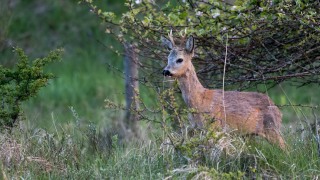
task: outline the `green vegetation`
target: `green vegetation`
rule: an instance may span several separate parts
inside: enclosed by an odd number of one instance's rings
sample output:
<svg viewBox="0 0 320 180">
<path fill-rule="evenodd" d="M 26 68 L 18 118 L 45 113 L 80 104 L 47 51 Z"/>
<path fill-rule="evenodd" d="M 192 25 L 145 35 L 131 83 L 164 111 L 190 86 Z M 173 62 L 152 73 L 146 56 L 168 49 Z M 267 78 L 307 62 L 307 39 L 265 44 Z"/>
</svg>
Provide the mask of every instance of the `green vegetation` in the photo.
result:
<svg viewBox="0 0 320 180">
<path fill-rule="evenodd" d="M 296 137 L 297 133 L 289 133 L 286 139 L 290 148 L 287 153 L 281 150 L 260 139 L 256 143 L 233 135 L 222 135 L 215 145 L 207 149 L 202 149 L 208 154 L 201 154 L 206 157 L 206 161 L 192 161 L 196 159 L 187 159 L 192 156 L 181 156 L 172 146 L 151 141 L 147 141 L 143 143 L 133 143 L 125 146 L 119 145 L 117 136 L 112 136 L 110 146 L 106 149 L 98 149 L 94 150 L 87 143 L 92 137 L 90 127 L 82 128 L 74 124 L 69 124 L 69 127 L 61 128 L 57 127 L 57 133 L 49 133 L 42 129 L 35 129 L 24 131 L 15 131 L 10 134 L 1 134 L 0 141 L 0 156 L 2 163 L 0 167 L 0 179 L 20 178 L 29 179 L 103 179 L 107 178 L 114 179 L 156 179 L 173 178 L 181 179 L 188 178 L 203 179 L 208 178 L 219 179 L 224 178 L 228 179 L 277 178 L 289 179 L 302 178 L 311 179 L 319 176 L 319 170 L 320 164 L 316 149 L 316 145 L 313 139 L 308 139 L 304 141 Z M 158 142 L 166 142 L 162 137 Z M 202 146 L 198 146 L 199 150 L 201 150 Z"/>
<path fill-rule="evenodd" d="M 43 58 L 39 58 L 33 61 L 31 66 L 28 58 L 24 53 L 22 49 L 18 48 L 14 50 L 18 56 L 18 63 L 14 69 L 5 68 L 0 65 L 0 94 L 2 98 L 2 106 L 0 110 L 0 128 L 7 127 L 11 128 L 16 124 L 20 114 L 21 110 L 21 103 L 29 99 L 37 94 L 40 88 L 47 85 L 48 81 L 53 78 L 53 74 L 44 73 L 43 70 L 44 66 L 52 62 L 59 60 L 61 55 L 62 50 L 57 50 L 49 53 L 47 57 Z"/>
<path fill-rule="evenodd" d="M 284 134 L 289 148 L 287 153 L 259 138 L 247 139 L 231 133 L 216 135 L 203 131 L 179 146 L 174 147 L 165 143 L 169 142 L 160 125 L 152 122 L 141 122 L 142 133 L 145 137 L 143 142 L 134 140 L 126 145 L 115 127 L 124 114 L 117 108 L 105 110 L 105 99 L 109 99 L 117 105 L 124 104 L 124 86 L 122 71 L 122 57 L 110 49 L 110 45 L 121 52 L 121 44 L 112 37 L 105 34 L 106 24 L 100 23 L 100 19 L 85 6 L 77 4 L 76 0 L 71 1 L 59 0 L 54 1 L 48 0 L 11 1 L 3 0 L 0 9 L 0 62 L 3 67 L 12 68 L 18 63 L 12 51 L 12 47 L 21 47 L 29 58 L 45 57 L 53 49 L 64 48 L 63 61 L 50 64 L 43 71 L 52 73 L 55 77 L 32 98 L 22 104 L 25 120 L 10 132 L 5 130 L 0 133 L 0 179 L 147 179 L 193 179 L 202 179 L 209 177 L 216 179 L 241 179 L 282 178 L 286 179 L 313 178 L 319 177 L 320 162 L 314 137 L 305 130 L 301 130 L 301 122 L 307 130 L 305 121 L 313 122 L 315 117 L 310 108 L 296 107 L 283 107 L 284 119 Z M 312 85 L 296 88 L 288 82 L 267 91 L 270 97 L 278 104 L 303 104 L 312 106 L 320 104 L 319 85 Z M 122 6 L 123 2 L 114 0 L 105 2 L 100 0 L 98 4 L 103 10 L 124 13 L 127 7 Z M 157 99 L 154 91 L 141 84 L 141 97 L 146 105 L 154 106 L 161 101 Z M 177 116 L 172 111 L 163 111 L 168 127 Z M 172 133 L 175 141 L 181 142 L 181 134 Z M 262 84 L 252 90 L 266 91 L 266 86 Z M 154 72 L 153 77 L 158 75 L 162 85 L 161 72 Z M 215 140 L 215 146 L 208 141 L 211 137 Z M 167 88 L 163 86 L 158 89 L 161 93 Z M 153 63 L 161 70 L 161 63 Z M 180 98 L 180 94 L 175 94 L 176 98 Z M 314 113 L 319 115 L 319 108 Z"/>
<path fill-rule="evenodd" d="M 159 65 L 168 54 L 159 41 L 159 36 L 166 36 L 172 29 L 174 37 L 194 35 L 196 43 L 195 59 L 194 63 L 197 68 L 199 77 L 208 87 L 221 88 L 224 63 L 226 57 L 227 71 L 225 78 L 225 88 L 231 89 L 245 90 L 262 84 L 268 89 L 280 83 L 289 81 L 295 82 L 295 86 L 303 86 L 309 84 L 319 84 L 320 66 L 319 61 L 320 31 L 318 21 L 319 21 L 320 5 L 318 1 L 260 1 L 252 0 L 238 1 L 234 0 L 224 1 L 213 0 L 203 1 L 170 1 L 164 2 L 146 1 L 142 3 L 138 1 L 126 1 L 125 5 L 129 10 L 117 17 L 115 11 L 109 10 L 97 5 L 95 0 L 82 0 L 82 2 L 106 24 L 107 28 L 106 32 L 113 36 L 120 42 L 135 43 L 141 55 L 140 61 L 144 64 L 152 67 L 152 72 L 159 69 Z M 150 70 L 146 69 L 145 78 L 150 81 L 157 81 L 158 77 L 150 76 Z M 150 63 L 150 59 L 157 63 Z"/>
<path fill-rule="evenodd" d="M 9 46 L 18 46 L 25 50 L 30 59 L 43 56 L 52 49 L 62 47 L 64 50 L 63 61 L 49 66 L 46 70 L 57 76 L 49 82 L 50 85 L 42 89 L 39 94 L 28 102 L 24 104 L 24 111 L 31 123 L 37 124 L 38 127 L 47 127 L 53 116 L 54 115 L 59 123 L 63 122 L 67 123 L 73 117 L 69 107 L 72 106 L 79 114 L 84 116 L 89 121 L 98 123 L 104 114 L 103 106 L 104 99 L 107 97 L 119 102 L 123 100 L 122 94 L 124 85 L 122 81 L 122 74 L 116 73 L 107 65 L 109 64 L 121 69 L 122 65 L 122 57 L 117 55 L 112 52 L 107 50 L 101 43 L 109 44 L 114 41 L 111 37 L 105 36 L 103 27 L 91 13 L 83 7 L 77 5 L 77 1 L 70 2 L 58 1 L 38 1 L 35 0 L 26 2 L 19 2 L 9 9 L 10 14 L 8 17 L 11 21 L 4 21 L 3 24 L 7 25 L 7 32 L 4 36 L 6 45 L 1 48 L 1 62 L 8 67 L 12 67 L 16 63 L 12 58 L 12 48 Z M 119 6 L 115 3 L 110 2 L 110 8 L 117 9 Z M 114 47 L 119 46 L 117 43 L 113 43 Z"/>
</svg>

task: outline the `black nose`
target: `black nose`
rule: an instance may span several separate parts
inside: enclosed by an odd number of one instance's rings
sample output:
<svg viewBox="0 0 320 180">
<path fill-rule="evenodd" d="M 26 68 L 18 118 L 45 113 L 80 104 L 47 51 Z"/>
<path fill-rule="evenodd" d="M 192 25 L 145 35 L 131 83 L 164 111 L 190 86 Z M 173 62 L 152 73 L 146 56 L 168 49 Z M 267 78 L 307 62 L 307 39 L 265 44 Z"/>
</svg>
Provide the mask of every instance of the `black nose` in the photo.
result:
<svg viewBox="0 0 320 180">
<path fill-rule="evenodd" d="M 168 70 L 163 70 L 162 74 L 165 76 L 172 76 L 171 72 Z"/>
</svg>

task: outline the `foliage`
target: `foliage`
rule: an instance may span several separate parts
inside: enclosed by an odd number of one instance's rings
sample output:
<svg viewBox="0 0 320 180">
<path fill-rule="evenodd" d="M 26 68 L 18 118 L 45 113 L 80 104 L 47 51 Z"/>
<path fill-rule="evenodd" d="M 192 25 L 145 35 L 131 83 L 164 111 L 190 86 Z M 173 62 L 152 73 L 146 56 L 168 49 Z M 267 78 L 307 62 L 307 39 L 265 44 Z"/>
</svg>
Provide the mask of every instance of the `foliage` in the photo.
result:
<svg viewBox="0 0 320 180">
<path fill-rule="evenodd" d="M 123 64 L 122 57 L 118 56 L 104 47 L 101 42 L 117 47 L 122 44 L 114 41 L 114 38 L 105 35 L 103 26 L 94 14 L 88 12 L 87 8 L 77 5 L 77 0 L 67 1 L 37 0 L 20 1 L 2 0 L 0 7 L 0 26 L 1 41 L 0 44 L 0 64 L 8 67 L 14 66 L 14 55 L 12 52 L 12 46 L 24 49 L 27 53 L 31 60 L 36 58 L 45 56 L 51 49 L 56 49 L 62 47 L 65 51 L 63 57 L 63 62 L 51 64 L 45 68 L 58 77 L 50 81 L 50 85 L 41 89 L 37 96 L 22 103 L 22 108 L 27 119 L 32 118 L 31 123 L 37 124 L 37 127 L 46 128 L 54 130 L 50 123 L 53 114 L 56 118 L 58 123 L 64 124 L 69 122 L 72 117 L 68 106 L 72 106 L 82 115 L 86 117 L 82 121 L 90 121 L 96 124 L 103 124 L 109 122 L 111 115 L 102 108 L 104 99 L 108 97 L 113 100 L 120 101 L 124 100 L 122 94 L 124 87 L 122 79 L 123 74 L 119 74 L 112 68 L 108 65 L 122 69 Z M 122 0 L 108 0 L 107 3 L 100 1 L 102 6 L 119 12 L 123 9 Z M 141 87 L 142 96 L 147 97 L 146 88 Z M 152 99 L 146 99 L 151 103 Z M 38 117 L 33 119 L 34 115 Z"/>
<path fill-rule="evenodd" d="M 254 179 L 282 178 L 284 179 L 315 178 L 319 177 L 319 160 L 316 153 L 314 141 L 310 139 L 301 139 L 299 131 L 288 134 L 287 142 L 291 148 L 288 153 L 284 153 L 266 143 L 246 142 L 247 149 L 237 156 L 222 156 L 213 163 L 207 162 L 199 166 L 194 166 L 181 157 L 177 151 L 164 151 L 157 142 L 165 142 L 162 138 L 157 136 L 157 141 L 148 141 L 141 144 L 130 144 L 125 147 L 116 145 L 117 136 L 112 136 L 112 148 L 109 152 L 101 151 L 95 153 L 87 150 L 92 146 L 86 144 L 98 130 L 86 130 L 69 122 L 65 111 L 70 104 L 74 105 L 83 117 L 78 118 L 80 123 L 87 119 L 92 120 L 101 119 L 105 120 L 100 113 L 106 111 L 97 108 L 101 106 L 99 102 L 107 96 L 120 102 L 121 96 L 119 90 L 122 86 L 119 77 L 105 70 L 104 63 L 107 58 L 110 63 L 118 59 L 104 49 L 96 45 L 95 39 L 86 35 L 92 35 L 103 42 L 114 45 L 114 41 L 102 38 L 98 33 L 99 29 L 90 16 L 85 16 L 85 12 L 71 6 L 72 3 L 65 1 L 31 0 L 33 1 L 23 1 L 23 5 L 15 13 L 19 12 L 21 16 L 16 16 L 15 25 L 10 27 L 10 38 L 18 44 L 25 43 L 29 50 L 39 53 L 48 51 L 46 46 L 54 46 L 61 44 L 61 39 L 65 42 L 68 53 L 63 66 L 50 66 L 50 70 L 60 74 L 58 78 L 52 81 L 53 86 L 48 86 L 28 108 L 32 110 L 44 106 L 54 115 L 57 108 L 59 113 L 56 120 L 60 122 L 54 134 L 39 129 L 21 130 L 17 133 L 4 138 L 0 134 L 0 153 L 7 157 L 15 152 L 25 158 L 20 161 L 11 161 L 8 166 L 1 164 L 5 161 L 0 159 L 0 179 L 123 179 L 171 179 L 204 178 L 227 179 L 247 178 Z M 30 112 L 30 122 L 34 122 L 38 128 L 40 123 L 44 123 L 47 128 L 52 127 L 48 119 Z M 159 61 L 142 61 L 147 73 L 155 67 L 159 69 L 164 64 Z M 176 118 L 174 112 L 166 110 L 166 122 L 169 126 Z M 34 8 L 39 4 L 44 5 L 46 12 L 41 14 L 34 13 Z M 310 96 L 306 95 L 306 91 L 314 93 L 311 88 L 294 92 L 296 93 L 303 92 L 305 101 L 309 103 Z M 192 139 L 188 139 L 180 148 L 191 147 Z M 161 129 L 155 124 L 148 124 L 148 128 Z M 241 140 L 237 144 L 242 144 L 241 137 L 236 137 L 232 140 Z M 194 152 L 186 151 L 182 154 L 190 153 L 192 159 Z M 201 144 L 206 144 L 200 139 L 194 139 Z M 169 31 L 169 27 L 163 31 L 163 36 Z M 51 114 L 42 109 L 41 114 Z M 178 135 L 176 140 L 180 142 L 182 136 Z M 140 93 L 147 98 L 152 99 L 145 93 Z M 101 139 L 98 143 L 105 143 L 105 139 Z M 187 113 L 181 108 L 184 117 Z M 313 95 L 313 100 L 317 97 L 317 93 Z M 148 109 L 143 105 L 141 110 Z M 120 112 L 116 111 L 118 119 Z M 172 144 L 167 148 L 172 150 Z M 281 92 L 276 91 L 277 97 Z M 150 80 L 148 75 L 145 80 Z M 157 69 L 155 76 L 159 74 Z M 192 149 L 195 153 L 197 148 Z M 101 144 L 97 146 L 105 147 Z M 78 74 L 74 72 L 82 72 Z"/>
<path fill-rule="evenodd" d="M 7 179 L 124 179 L 241 179 L 260 179 L 267 178 L 298 179 L 305 178 L 310 179 L 319 177 L 320 160 L 317 156 L 315 141 L 311 139 L 301 139 L 298 132 L 292 132 L 288 134 L 287 142 L 290 148 L 286 153 L 264 142 L 243 141 L 241 137 L 225 134 L 215 139 L 219 141 L 214 148 L 203 149 L 200 145 L 193 149 L 204 150 L 201 152 L 211 152 L 205 155 L 213 158 L 206 161 L 195 158 L 191 162 L 186 158 L 193 158 L 186 153 L 180 153 L 165 139 L 158 137 L 158 141 L 148 141 L 140 143 L 119 144 L 117 136 L 111 136 L 108 152 L 103 149 L 92 149 L 90 140 L 92 135 L 98 138 L 99 129 L 92 131 L 92 127 L 77 122 L 68 124 L 68 126 L 57 126 L 55 132 L 51 133 L 41 129 L 31 127 L 15 129 L 10 133 L 0 133 L 0 179 Z M 105 140 L 101 139 L 96 147 L 105 147 Z M 222 141 L 226 137 L 233 141 Z M 187 144 L 189 139 L 184 144 L 189 147 L 193 144 Z M 183 136 L 175 136 L 181 139 Z M 220 147 L 228 147 L 226 149 Z"/>
<path fill-rule="evenodd" d="M 300 173 L 295 170 L 290 170 L 290 166 L 298 166 L 301 171 L 305 172 L 303 167 L 305 163 L 310 164 L 305 161 L 307 157 L 301 148 L 313 155 L 309 160 L 314 167 L 318 167 L 320 162 L 319 155 L 317 151 L 317 147 L 318 143 L 312 130 L 293 131 L 286 138 L 288 148 L 286 152 L 268 142 L 264 138 L 251 136 L 245 137 L 241 137 L 236 130 L 234 131 L 227 130 L 223 131 L 214 125 L 214 120 L 208 121 L 204 129 L 194 129 L 188 121 L 188 115 L 194 113 L 198 113 L 196 110 L 187 108 L 179 105 L 179 99 L 175 99 L 175 88 L 170 88 L 157 93 L 157 99 L 158 105 L 155 109 L 145 106 L 139 96 L 140 108 L 132 112 L 138 115 L 140 120 L 146 120 L 160 126 L 165 134 L 164 138 L 160 140 L 161 143 L 160 148 L 163 154 L 175 157 L 176 166 L 171 167 L 167 174 L 167 178 L 221 179 L 264 178 L 297 178 L 305 175 L 311 177 L 318 173 L 317 170 L 309 173 Z M 106 108 L 114 109 L 125 109 L 123 105 L 118 105 L 109 100 L 106 100 Z M 304 123 L 310 126 L 310 120 L 305 115 Z M 313 118 L 317 119 L 316 114 Z M 254 141 L 257 137 L 257 142 Z M 299 153 L 300 149 L 302 154 Z"/>
<path fill-rule="evenodd" d="M 81 126 L 71 123 L 69 127 L 61 128 L 57 127 L 57 131 L 53 133 L 49 133 L 43 129 L 23 129 L 18 130 L 14 129 L 12 133 L 4 133 L 0 134 L 0 179 L 14 179 L 18 178 L 29 179 L 101 179 L 109 178 L 114 179 L 142 179 L 158 179 L 164 177 L 165 166 L 162 158 L 171 159 L 170 154 L 162 154 L 156 144 L 150 142 L 145 144 L 133 144 L 125 147 L 118 144 L 117 136 L 110 137 L 112 140 L 109 151 L 92 149 L 90 142 L 92 127 L 81 124 Z M 99 146 L 106 142 L 101 138 Z"/>
<path fill-rule="evenodd" d="M 92 12 L 96 13 L 106 24 L 106 33 L 110 33 L 121 42 L 131 42 L 137 46 L 142 61 L 141 68 L 148 71 L 143 80 L 147 79 L 156 82 L 152 72 L 156 72 L 160 74 L 163 63 L 167 54 L 159 43 L 160 36 L 165 36 L 172 28 L 176 36 L 183 35 L 193 35 L 196 39 L 196 55 L 194 63 L 198 66 L 198 74 L 206 86 L 221 87 L 221 76 L 225 57 L 227 57 L 227 64 L 226 85 L 240 89 L 244 89 L 264 83 L 272 87 L 281 82 L 290 80 L 296 82 L 295 86 L 313 83 L 319 83 L 320 67 L 319 61 L 320 55 L 320 31 L 319 27 L 320 17 L 320 1 L 258 1 L 254 0 L 236 1 L 229 4 L 222 1 L 211 0 L 195 1 L 169 1 L 165 3 L 154 1 L 136 1 L 128 0 L 125 4 L 129 10 L 118 17 L 114 11 L 106 12 L 94 4 L 95 0 L 81 0 L 88 5 Z"/>
<path fill-rule="evenodd" d="M 28 58 L 21 48 L 14 49 L 18 57 L 18 61 L 15 68 L 7 68 L 0 65 L 0 94 L 1 98 L 0 119 L 0 127 L 13 127 L 17 121 L 19 117 L 21 110 L 21 103 L 36 95 L 40 89 L 48 84 L 48 81 L 54 77 L 53 74 L 47 73 L 44 72 L 44 67 L 48 64 L 60 60 L 62 50 L 60 49 L 50 52 L 46 57 L 33 60 L 31 65 Z"/>
</svg>

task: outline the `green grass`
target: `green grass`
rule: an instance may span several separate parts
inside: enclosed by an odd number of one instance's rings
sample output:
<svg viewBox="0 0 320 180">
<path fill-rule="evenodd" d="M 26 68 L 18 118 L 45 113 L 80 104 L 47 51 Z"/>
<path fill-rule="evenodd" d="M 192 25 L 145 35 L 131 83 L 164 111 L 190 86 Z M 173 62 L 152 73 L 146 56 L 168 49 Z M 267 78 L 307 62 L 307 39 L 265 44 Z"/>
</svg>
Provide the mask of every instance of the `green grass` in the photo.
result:
<svg viewBox="0 0 320 180">
<path fill-rule="evenodd" d="M 4 37 L 16 46 L 22 47 L 31 58 L 43 56 L 52 49 L 62 47 L 65 51 L 62 62 L 48 66 L 47 71 L 54 73 L 57 77 L 35 97 L 22 105 L 27 119 L 11 133 L 1 133 L 0 142 L 0 154 L 4 152 L 5 144 L 24 158 L 17 158 L 6 165 L 2 156 L 0 170 L 0 179 L 8 178 L 35 179 L 160 179 L 168 177 L 175 179 L 181 179 L 198 176 L 203 177 L 207 175 L 218 178 L 236 178 L 243 175 L 249 179 L 255 177 L 260 178 L 272 176 L 288 179 L 295 178 L 314 178 L 318 176 L 320 167 L 315 145 L 314 138 L 301 138 L 301 133 L 290 129 L 291 126 L 300 128 L 300 120 L 314 121 L 314 117 L 308 108 L 296 109 L 297 113 L 290 107 L 283 108 L 285 126 L 284 131 L 290 150 L 286 153 L 258 138 L 255 142 L 245 142 L 244 148 L 239 148 L 233 156 L 221 156 L 217 160 L 195 165 L 189 162 L 178 153 L 173 151 L 164 151 L 160 148 L 164 138 L 158 134 L 163 133 L 157 125 L 141 122 L 147 141 L 125 144 L 117 143 L 115 136 L 98 136 L 105 133 L 105 129 L 114 128 L 112 123 L 117 122 L 123 117 L 123 112 L 118 110 L 113 111 L 104 109 L 104 100 L 107 98 L 124 105 L 124 83 L 121 74 L 108 67 L 108 63 L 122 70 L 122 57 L 116 55 L 99 43 L 97 39 L 103 43 L 122 47 L 104 33 L 103 24 L 83 6 L 77 5 L 77 1 L 52 0 L 30 0 L 18 2 L 11 10 L 6 12 L 7 18 L 0 17 L 0 28 L 5 27 L 6 31 L 1 31 L 0 41 Z M 267 92 L 277 104 L 289 104 L 288 96 L 292 104 L 320 105 L 319 85 L 307 86 L 299 89 L 293 88 L 287 82 L 282 85 L 284 92 L 279 86 Z M 9 46 L 0 44 L 0 63 L 12 67 L 14 57 Z M 156 104 L 153 93 L 141 84 L 141 94 L 144 101 L 150 105 Z M 123 10 L 120 3 L 113 1 L 106 3 L 101 2 L 106 8 Z M 241 145 L 241 138 L 235 137 L 236 142 Z M 112 144 L 101 137 L 114 140 Z M 47 170 L 45 165 L 52 167 Z M 307 117 L 303 117 L 302 111 Z M 319 109 L 315 112 L 319 114 Z"/>
<path fill-rule="evenodd" d="M 32 179 L 145 179 L 162 179 L 170 177 L 174 179 L 182 179 L 196 177 L 209 177 L 221 179 L 233 179 L 242 178 L 246 179 L 259 178 L 282 178 L 286 179 L 305 178 L 307 179 L 319 177 L 320 170 L 320 161 L 317 151 L 316 145 L 313 139 L 306 139 L 302 141 L 297 134 L 287 134 L 286 139 L 289 147 L 287 153 L 261 139 L 256 138 L 255 141 L 249 140 L 244 140 L 240 137 L 234 136 L 227 136 L 230 144 L 226 145 L 223 143 L 208 150 L 213 152 L 223 146 L 225 148 L 221 153 L 204 155 L 209 159 L 206 161 L 193 160 L 188 162 L 185 155 L 178 152 L 171 146 L 160 145 L 163 139 L 159 139 L 158 143 L 148 140 L 140 143 L 132 141 L 123 145 L 116 136 L 109 137 L 112 141 L 108 144 L 107 148 L 92 148 L 92 142 L 90 142 L 92 135 L 99 139 L 99 136 L 93 135 L 89 126 L 80 126 L 70 123 L 68 127 L 57 127 L 56 133 L 49 133 L 42 129 L 26 127 L 12 132 L 11 134 L 3 133 L 0 138 L 1 146 L 0 160 L 2 165 L 0 173 L 0 178 L 5 176 L 9 179 L 15 178 Z"/>
</svg>

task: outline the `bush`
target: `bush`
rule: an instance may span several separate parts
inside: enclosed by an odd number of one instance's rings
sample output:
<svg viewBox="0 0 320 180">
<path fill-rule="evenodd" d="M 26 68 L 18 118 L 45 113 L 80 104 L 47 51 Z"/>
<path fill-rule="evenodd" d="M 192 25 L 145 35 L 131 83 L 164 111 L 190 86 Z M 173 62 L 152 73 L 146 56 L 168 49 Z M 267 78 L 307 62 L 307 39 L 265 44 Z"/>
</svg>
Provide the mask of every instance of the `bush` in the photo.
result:
<svg viewBox="0 0 320 180">
<path fill-rule="evenodd" d="M 160 43 L 160 36 L 166 36 L 172 28 L 175 37 L 186 35 L 193 35 L 196 40 L 196 54 L 194 63 L 197 67 L 197 71 L 200 78 L 208 87 L 222 87 L 221 78 L 223 70 L 225 56 L 227 60 L 227 72 L 225 82 L 226 86 L 230 88 L 246 89 L 261 84 L 266 84 L 269 88 L 284 81 L 294 81 L 296 86 L 319 82 L 320 70 L 319 60 L 320 56 L 320 44 L 319 13 L 320 5 L 319 1 L 258 1 L 254 0 L 238 1 L 219 1 L 215 0 L 201 1 L 190 0 L 186 1 L 169 1 L 165 3 L 158 1 L 127 1 L 125 4 L 129 9 L 119 17 L 116 12 L 106 12 L 95 4 L 95 0 L 81 0 L 87 4 L 92 12 L 96 13 L 106 24 L 106 33 L 112 34 L 119 42 L 131 42 L 136 45 L 141 59 L 141 68 L 147 72 L 143 77 L 142 82 L 146 79 L 156 82 L 161 82 L 158 77 L 153 76 L 155 70 L 161 72 L 167 53 Z"/>
<path fill-rule="evenodd" d="M 7 68 L 0 65 L 0 103 L 1 101 L 0 110 L 0 128 L 10 128 L 14 126 L 17 122 L 21 113 L 21 103 L 36 95 L 40 89 L 48 84 L 48 81 L 54 77 L 53 74 L 44 72 L 44 67 L 48 64 L 52 62 L 57 61 L 61 59 L 62 49 L 58 49 L 49 53 L 46 57 L 42 58 L 38 58 L 32 61 L 31 64 L 29 60 L 22 49 L 18 48 L 14 49 L 14 51 L 17 55 L 18 61 L 15 67 L 11 68 Z"/>
</svg>

